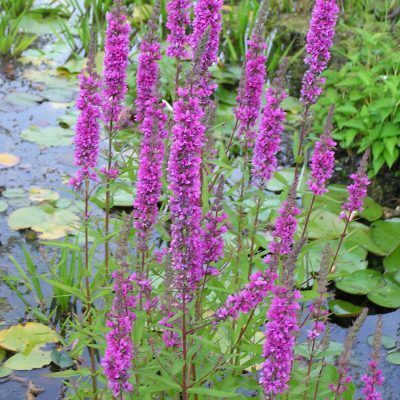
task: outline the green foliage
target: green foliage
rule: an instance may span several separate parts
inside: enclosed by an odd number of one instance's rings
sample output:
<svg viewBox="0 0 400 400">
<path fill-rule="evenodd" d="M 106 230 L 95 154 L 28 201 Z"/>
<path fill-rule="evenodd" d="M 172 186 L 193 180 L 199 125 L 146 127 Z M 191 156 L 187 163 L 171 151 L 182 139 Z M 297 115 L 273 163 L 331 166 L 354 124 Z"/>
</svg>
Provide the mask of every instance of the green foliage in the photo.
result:
<svg viewBox="0 0 400 400">
<path fill-rule="evenodd" d="M 390 23 L 385 21 L 379 22 L 370 17 L 363 22 L 362 26 L 358 27 L 342 24 L 340 30 L 343 37 L 348 39 L 341 39 L 335 49 L 339 61 L 344 60 L 338 71 L 332 69 L 326 72 L 326 90 L 315 108 L 315 113 L 317 117 L 316 129 L 321 131 L 321 124 L 330 104 L 334 104 L 336 108 L 334 117 L 335 129 L 334 136 L 340 143 L 343 148 L 354 150 L 359 153 L 363 152 L 369 147 L 372 152 L 372 164 L 371 175 L 376 175 L 384 165 L 391 169 L 399 158 L 400 150 L 400 109 L 399 105 L 400 87 L 400 79 L 398 67 L 400 63 L 400 37 L 397 29 L 392 29 Z"/>
</svg>

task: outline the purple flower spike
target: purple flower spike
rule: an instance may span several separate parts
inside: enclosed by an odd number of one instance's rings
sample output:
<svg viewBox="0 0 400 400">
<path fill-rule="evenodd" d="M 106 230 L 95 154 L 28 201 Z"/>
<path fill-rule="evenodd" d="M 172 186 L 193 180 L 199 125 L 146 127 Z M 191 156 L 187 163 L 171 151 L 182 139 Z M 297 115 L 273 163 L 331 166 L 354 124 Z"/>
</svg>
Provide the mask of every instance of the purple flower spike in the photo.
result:
<svg viewBox="0 0 400 400">
<path fill-rule="evenodd" d="M 295 342 L 295 334 L 299 329 L 297 319 L 297 312 L 299 308 L 297 301 L 301 296 L 297 290 L 293 291 L 285 285 L 283 286 L 275 286 L 272 290 L 274 296 L 267 314 L 268 323 L 265 328 L 266 339 L 263 350 L 263 356 L 265 360 L 262 365 L 260 383 L 263 387 L 266 394 L 272 393 L 276 395 L 283 392 L 288 389 L 288 383 L 291 373 L 293 358 L 293 353 Z"/>
<path fill-rule="evenodd" d="M 337 143 L 331 138 L 332 130 L 332 122 L 333 108 L 331 108 L 329 113 L 324 131 L 319 141 L 315 142 L 314 152 L 312 157 L 310 166 L 311 168 L 311 178 L 308 182 L 308 186 L 314 195 L 321 195 L 327 192 L 326 183 L 331 177 L 333 173 L 335 158 L 334 149 Z"/>
<path fill-rule="evenodd" d="M 125 97 L 127 91 L 126 74 L 126 70 L 128 65 L 129 45 L 129 39 L 130 27 L 126 17 L 122 11 L 122 7 L 118 1 L 116 6 L 111 12 L 107 14 L 107 26 L 105 44 L 104 67 L 103 108 L 103 114 L 104 122 L 108 125 L 118 126 L 119 117 L 122 110 L 122 103 Z"/>
<path fill-rule="evenodd" d="M 168 35 L 167 40 L 169 43 L 166 54 L 171 57 L 175 57 L 180 60 L 187 59 L 189 55 L 187 48 L 189 44 L 190 37 L 187 33 L 187 29 L 190 23 L 190 14 L 191 2 L 188 0 L 170 0 L 167 5 L 167 21 L 166 25 L 170 32 Z"/>
<path fill-rule="evenodd" d="M 303 78 L 301 93 L 302 101 L 305 105 L 310 105 L 315 103 L 322 92 L 322 86 L 326 82 L 320 75 L 326 68 L 331 56 L 330 51 L 332 46 L 339 9 L 335 0 L 316 0 L 315 5 L 312 12 L 312 16 L 309 29 L 306 40 L 306 56 L 304 62 L 308 65 L 308 69 Z"/>
<path fill-rule="evenodd" d="M 113 273 L 115 296 L 111 311 L 108 316 L 107 325 L 111 330 L 106 336 L 107 346 L 104 358 L 101 363 L 108 381 L 109 388 L 112 390 L 114 396 L 118 397 L 121 392 L 131 392 L 133 388 L 132 384 L 129 382 L 130 372 L 133 356 L 133 345 L 131 337 L 134 321 L 137 317 L 132 310 L 136 307 L 136 297 L 132 294 L 133 288 L 132 282 L 135 280 L 135 276 L 129 277 L 125 276 L 123 270 L 119 270 Z"/>
<path fill-rule="evenodd" d="M 350 177 L 354 182 L 347 187 L 349 196 L 347 201 L 342 206 L 343 211 L 341 216 L 344 217 L 346 211 L 352 214 L 363 210 L 363 206 L 364 200 L 367 194 L 367 188 L 370 182 L 366 174 L 367 165 L 369 157 L 369 151 L 366 151 L 360 163 L 360 165 L 356 173 L 351 174 Z"/>
<path fill-rule="evenodd" d="M 202 268 L 203 251 L 202 246 L 202 231 L 201 227 L 202 213 L 200 205 L 201 183 L 200 179 L 201 159 L 201 153 L 204 142 L 205 126 L 201 123 L 204 114 L 198 98 L 187 89 L 179 89 L 179 99 L 174 105 L 174 126 L 172 130 L 172 142 L 168 167 L 169 179 L 169 186 L 172 193 L 170 199 L 171 218 L 172 222 L 171 229 L 171 247 L 172 267 L 175 271 L 175 286 L 179 293 L 194 290 L 196 283 L 203 277 Z"/>
<path fill-rule="evenodd" d="M 101 97 L 99 92 L 101 85 L 100 77 L 95 72 L 93 68 L 95 66 L 89 62 L 87 74 L 82 73 L 79 77 L 80 83 L 80 93 L 77 102 L 77 108 L 80 112 L 75 129 L 75 145 L 74 160 L 76 165 L 81 167 L 76 176 L 71 179 L 70 183 L 75 187 L 79 187 L 84 179 L 89 178 L 96 179 L 97 177 L 91 169 L 95 167 L 97 163 L 99 151 L 100 133 L 100 127 L 99 120 L 101 116 L 100 108 L 101 104 Z"/>
<path fill-rule="evenodd" d="M 267 90 L 266 99 L 266 104 L 264 108 L 259 132 L 256 139 L 253 158 L 252 162 L 253 166 L 253 175 L 256 181 L 260 184 L 268 182 L 272 177 L 277 167 L 277 154 L 280 148 L 281 136 L 284 129 L 283 123 L 286 115 L 281 106 L 282 101 L 287 97 L 286 93 L 278 88 L 272 87 Z"/>
<path fill-rule="evenodd" d="M 292 187 L 292 191 L 289 195 L 288 199 L 283 203 L 281 208 L 279 211 L 279 215 L 275 223 L 275 227 L 272 235 L 274 240 L 270 245 L 269 249 L 271 253 L 284 255 L 290 253 L 291 251 L 294 240 L 294 235 L 297 228 L 297 222 L 296 215 L 300 214 L 300 210 L 295 206 L 295 192 Z"/>
</svg>

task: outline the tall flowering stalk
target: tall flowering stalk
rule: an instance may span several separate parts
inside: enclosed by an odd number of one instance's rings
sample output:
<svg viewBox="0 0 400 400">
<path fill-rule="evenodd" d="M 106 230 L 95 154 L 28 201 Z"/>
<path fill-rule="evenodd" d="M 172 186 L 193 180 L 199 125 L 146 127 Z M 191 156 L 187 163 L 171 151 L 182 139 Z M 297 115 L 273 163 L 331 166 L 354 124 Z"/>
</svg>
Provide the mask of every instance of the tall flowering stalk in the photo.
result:
<svg viewBox="0 0 400 400">
<path fill-rule="evenodd" d="M 209 101 L 208 97 L 213 94 L 216 86 L 212 81 L 210 72 L 208 70 L 211 65 L 217 61 L 218 50 L 219 46 L 219 39 L 222 26 L 222 15 L 221 15 L 223 0 L 198 0 L 195 7 L 194 13 L 193 30 L 190 41 L 194 57 L 199 56 L 199 59 L 195 61 L 198 72 L 198 80 L 196 83 L 196 92 L 201 97 L 203 102 L 207 104 Z"/>
<path fill-rule="evenodd" d="M 302 236 L 305 235 L 316 198 L 317 195 L 322 195 L 328 191 L 326 187 L 327 182 L 333 174 L 335 161 L 335 149 L 336 143 L 332 138 L 332 130 L 333 128 L 332 123 L 334 108 L 332 105 L 329 110 L 323 133 L 318 141 L 314 144 L 314 151 L 312 156 L 310 165 L 311 173 L 311 177 L 307 183 L 310 190 L 313 194 L 305 222 L 304 224 Z"/>
<path fill-rule="evenodd" d="M 274 82 L 274 85 L 267 90 L 266 97 L 266 102 L 262 114 L 262 119 L 256 139 L 252 163 L 252 170 L 254 179 L 259 185 L 263 185 L 271 179 L 277 167 L 278 162 L 276 157 L 280 148 L 281 136 L 284 129 L 284 123 L 286 114 L 281 105 L 282 101 L 288 96 L 282 88 L 282 83 L 279 76 Z"/>
<path fill-rule="evenodd" d="M 107 25 L 105 41 L 105 48 L 103 74 L 103 89 L 102 93 L 103 99 L 103 118 L 108 136 L 107 165 L 104 170 L 106 184 L 105 193 L 106 197 L 105 202 L 105 236 L 109 236 L 109 224 L 110 204 L 111 200 L 110 193 L 110 180 L 114 179 L 119 171 L 112 167 L 113 155 L 112 143 L 119 126 L 120 115 L 123 109 L 123 101 L 127 91 L 126 72 L 128 64 L 130 27 L 126 17 L 123 12 L 121 0 L 115 0 L 115 6 L 111 12 L 107 14 Z M 109 240 L 105 240 L 105 271 L 108 276 L 109 264 Z"/>
<path fill-rule="evenodd" d="M 382 396 L 376 387 L 382 386 L 384 379 L 382 375 L 382 371 L 378 367 L 380 355 L 381 342 L 382 330 L 382 319 L 379 315 L 374 338 L 374 348 L 372 356 L 372 360 L 368 364 L 368 372 L 361 377 L 361 381 L 365 384 L 362 390 L 362 394 L 364 395 L 364 400 L 382 400 Z"/>
<path fill-rule="evenodd" d="M 105 355 L 101 362 L 105 374 L 107 378 L 109 388 L 111 389 L 115 397 L 122 397 L 122 392 L 131 392 L 133 387 L 129 380 L 130 378 L 130 371 L 134 355 L 134 349 L 131 336 L 136 315 L 133 310 L 136 308 L 137 299 L 133 292 L 134 289 L 133 284 L 138 281 L 136 274 L 128 275 L 129 265 L 126 260 L 129 252 L 128 245 L 128 239 L 131 228 L 131 219 L 128 215 L 124 221 L 121 232 L 116 253 L 116 257 L 120 268 L 112 273 L 113 280 L 114 298 L 111 309 L 107 316 L 106 326 L 112 329 L 106 334 L 106 348 Z"/>
<path fill-rule="evenodd" d="M 258 122 L 260 112 L 261 98 L 266 75 L 266 60 L 265 51 L 266 45 L 264 37 L 267 12 L 267 0 L 261 2 L 259 13 L 251 38 L 248 42 L 248 48 L 243 69 L 243 74 L 239 88 L 237 99 L 237 106 L 235 110 L 235 114 L 238 122 L 239 130 L 239 135 L 244 135 L 249 147 L 253 146 L 256 133 L 255 127 Z"/>
<path fill-rule="evenodd" d="M 166 54 L 171 57 L 175 57 L 179 60 L 187 59 L 189 56 L 188 48 L 190 39 L 187 29 L 190 23 L 190 16 L 191 0 L 170 0 L 167 4 L 167 21 L 166 26 L 170 32 L 167 37 L 168 45 Z"/>
<path fill-rule="evenodd" d="M 342 399 L 342 395 L 348 388 L 348 384 L 353 380 L 349 374 L 349 368 L 352 348 L 356 337 L 360 329 L 368 314 L 368 309 L 364 308 L 357 318 L 353 325 L 350 329 L 346 337 L 344 346 L 344 350 L 339 358 L 338 365 L 338 370 L 339 376 L 337 382 L 329 384 L 329 388 L 334 395 L 334 399 L 337 400 Z"/>
<path fill-rule="evenodd" d="M 308 182 L 308 187 L 315 196 L 323 194 L 327 192 L 326 183 L 331 177 L 333 173 L 335 157 L 334 151 L 336 143 L 332 138 L 332 122 L 334 107 L 332 106 L 329 111 L 323 134 L 321 135 L 320 139 L 315 143 L 314 150 L 310 163 L 311 177 Z"/>
<path fill-rule="evenodd" d="M 80 93 L 77 102 L 77 107 L 80 112 L 75 129 L 75 164 L 81 167 L 76 176 L 71 179 L 70 183 L 76 188 L 80 186 L 84 180 L 84 245 L 85 267 L 86 310 L 85 311 L 90 326 L 92 322 L 91 308 L 92 304 L 90 281 L 89 250 L 89 180 L 98 178 L 91 169 L 96 166 L 99 152 L 100 132 L 100 127 L 99 120 L 101 116 L 101 97 L 99 92 L 101 84 L 100 78 L 95 71 L 95 43 L 92 37 L 88 59 L 87 70 L 87 74 L 82 73 L 79 78 L 80 80 Z M 93 395 L 95 400 L 97 400 L 97 389 L 96 366 L 94 348 L 89 344 L 88 349 L 90 360 L 90 365 Z"/>
<path fill-rule="evenodd" d="M 100 135 L 101 99 L 100 91 L 101 85 L 100 76 L 95 72 L 94 53 L 92 52 L 89 57 L 86 73 L 79 74 L 80 91 L 76 106 L 80 113 L 75 128 L 75 140 L 74 163 L 81 168 L 69 183 L 75 187 L 79 187 L 84 179 L 96 179 L 96 176 L 91 169 L 97 166 L 99 150 Z"/>
<path fill-rule="evenodd" d="M 158 203 L 162 187 L 162 171 L 164 155 L 164 145 L 163 140 L 166 135 L 165 125 L 166 116 L 160 103 L 158 91 L 159 71 L 158 62 L 161 58 L 160 47 L 156 33 L 157 25 L 154 16 L 150 22 L 149 34 L 145 37 L 140 46 L 139 60 L 137 78 L 138 97 L 136 101 L 137 109 L 137 117 L 140 122 L 140 129 L 143 135 L 139 160 L 139 166 L 137 180 L 137 193 L 134 206 L 135 227 L 137 231 L 137 240 L 138 248 L 142 253 L 142 270 L 144 262 L 144 254 L 147 248 L 150 231 L 156 220 L 158 213 Z M 157 8 L 154 15 L 158 15 Z"/>
<path fill-rule="evenodd" d="M 308 65 L 308 69 L 303 78 L 301 93 L 303 103 L 308 106 L 315 103 L 322 92 L 322 86 L 326 80 L 320 76 L 326 68 L 331 56 L 330 51 L 333 43 L 334 33 L 339 11 L 336 0 L 316 0 L 315 5 L 312 12 L 312 16 L 309 29 L 306 40 L 306 56 L 304 62 Z"/>
<path fill-rule="evenodd" d="M 267 315 L 268 322 L 265 327 L 265 335 L 266 339 L 263 348 L 263 356 L 265 360 L 262 365 L 260 377 L 260 382 L 267 396 L 271 395 L 274 396 L 287 390 L 292 368 L 294 347 L 296 338 L 295 335 L 299 329 L 297 317 L 297 313 L 300 307 L 297 301 L 301 296 L 299 291 L 294 290 L 293 273 L 298 255 L 304 242 L 304 240 L 295 245 L 291 253 L 285 261 L 283 275 L 280 284 L 276 282 L 272 289 L 273 297 Z"/>
</svg>

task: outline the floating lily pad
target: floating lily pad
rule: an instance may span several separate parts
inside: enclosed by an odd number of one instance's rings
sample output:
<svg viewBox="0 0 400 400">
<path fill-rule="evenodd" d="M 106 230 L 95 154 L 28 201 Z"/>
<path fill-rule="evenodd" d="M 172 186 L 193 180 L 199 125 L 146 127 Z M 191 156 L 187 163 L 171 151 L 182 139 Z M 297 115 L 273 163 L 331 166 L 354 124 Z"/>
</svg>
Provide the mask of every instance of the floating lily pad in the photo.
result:
<svg viewBox="0 0 400 400">
<path fill-rule="evenodd" d="M 25 92 L 13 92 L 9 94 L 2 100 L 4 101 L 11 104 L 16 106 L 25 107 L 32 106 L 39 103 L 43 101 L 42 97 L 31 93 Z"/>
<path fill-rule="evenodd" d="M 53 201 L 59 200 L 60 194 L 51 190 L 45 189 L 38 187 L 31 187 L 29 190 L 29 199 L 34 202 Z"/>
<path fill-rule="evenodd" d="M 17 230 L 26 229 L 31 229 L 36 232 L 40 233 L 39 238 L 45 240 L 52 240 L 61 238 L 72 232 L 76 229 L 79 219 L 77 215 L 67 209 L 58 209 L 51 206 L 46 206 L 42 205 L 40 206 L 24 207 L 15 211 L 9 216 L 8 223 L 11 229 Z"/>
<path fill-rule="evenodd" d="M 389 254 L 384 258 L 383 263 L 386 272 L 395 272 L 400 271 L 400 245 L 399 245 Z"/>
<path fill-rule="evenodd" d="M 362 307 L 360 307 L 349 302 L 342 300 L 336 299 L 328 302 L 329 308 L 334 314 L 340 317 L 354 317 L 361 313 L 362 309 Z"/>
<path fill-rule="evenodd" d="M 0 378 L 3 378 L 9 375 L 13 372 L 13 370 L 4 366 L 0 366 Z"/>
<path fill-rule="evenodd" d="M 391 363 L 396 365 L 400 365 L 400 350 L 396 350 L 398 351 L 391 352 L 387 354 L 386 360 Z"/>
<path fill-rule="evenodd" d="M 283 190 L 288 186 L 292 184 L 294 179 L 294 169 L 292 168 L 287 168 L 289 169 L 280 170 L 275 173 L 273 177 L 267 184 L 267 190 L 275 192 L 279 192 Z"/>
<path fill-rule="evenodd" d="M 6 201 L 2 200 L 0 200 L 0 213 L 6 211 L 8 207 L 8 205 Z"/>
<path fill-rule="evenodd" d="M 134 198 L 134 194 L 132 193 L 128 193 L 127 191 L 123 190 L 118 190 L 117 192 L 112 195 L 112 202 L 113 206 L 120 207 L 133 207 Z M 97 192 L 95 197 L 99 201 L 99 205 L 104 208 L 105 198 L 105 190 L 102 188 Z"/>
<path fill-rule="evenodd" d="M 367 296 L 370 301 L 380 306 L 388 308 L 400 308 L 400 285 L 397 284 L 386 279 L 383 280 L 381 280 L 380 284 L 371 291 Z"/>
<path fill-rule="evenodd" d="M 47 326 L 40 323 L 30 322 L 24 325 L 20 324 L 11 327 L 0 331 L 0 347 L 9 351 L 16 352 L 24 352 L 35 347 L 37 345 L 42 345 L 48 343 L 55 343 L 59 341 L 58 334 Z"/>
<path fill-rule="evenodd" d="M 45 90 L 43 93 L 46 99 L 52 102 L 61 103 L 68 103 L 74 100 L 76 96 L 76 90 L 69 88 L 56 87 L 52 87 Z"/>
<path fill-rule="evenodd" d="M 17 198 L 21 199 L 22 198 L 26 198 L 27 194 L 25 190 L 21 188 L 7 188 L 2 194 L 2 196 L 8 198 L 8 199 Z"/>
<path fill-rule="evenodd" d="M 51 353 L 51 359 L 54 364 L 63 369 L 68 368 L 74 365 L 74 361 L 73 360 L 66 352 L 62 351 L 53 350 Z"/>
<path fill-rule="evenodd" d="M 369 269 L 364 270 L 356 271 L 349 275 L 339 278 L 335 280 L 336 287 L 340 290 L 344 292 L 356 295 L 365 295 L 371 292 L 379 283 L 382 277 L 382 275 L 377 271 Z"/>
<path fill-rule="evenodd" d="M 311 215 L 309 226 L 308 237 L 313 239 L 330 238 L 337 238 L 344 232 L 345 222 L 339 218 L 337 214 L 334 214 L 328 211 L 320 210 L 314 210 Z"/>
<path fill-rule="evenodd" d="M 75 125 L 77 118 L 77 114 L 74 112 L 68 111 L 57 119 L 58 123 L 61 127 L 65 129 L 70 128 L 70 127 Z"/>
<path fill-rule="evenodd" d="M 396 345 L 396 341 L 391 337 L 386 335 L 382 335 L 380 339 L 383 347 L 388 350 L 393 349 Z M 370 346 L 374 346 L 374 342 L 375 336 L 374 334 L 368 336 L 368 343 Z"/>
<path fill-rule="evenodd" d="M 354 229 L 350 225 L 351 236 L 351 240 L 364 248 L 370 252 L 376 255 L 380 256 L 384 256 L 388 254 L 384 248 L 380 247 L 379 243 L 375 242 L 371 232 L 371 228 L 361 224 L 357 224 Z"/>
<path fill-rule="evenodd" d="M 375 221 L 382 217 L 383 213 L 383 208 L 371 198 L 367 197 L 364 202 L 364 208 L 362 212 L 360 214 L 361 217 L 371 222 Z"/>
<path fill-rule="evenodd" d="M 25 130 L 21 132 L 21 137 L 26 140 L 37 144 L 44 147 L 48 147 L 67 146 L 73 144 L 73 131 L 56 126 L 57 127 L 43 127 L 31 126 L 30 128 Z"/>
<path fill-rule="evenodd" d="M 18 353 L 9 358 L 4 364 L 5 367 L 15 370 L 30 370 L 44 367 L 52 362 L 51 355 L 51 351 L 43 349 L 44 344 L 39 344 L 30 349 L 29 349 L 22 353 Z"/>
<path fill-rule="evenodd" d="M 0 169 L 5 168 L 9 168 L 17 165 L 20 163 L 20 159 L 18 156 L 8 153 L 0 153 Z"/>
<path fill-rule="evenodd" d="M 371 229 L 371 236 L 374 243 L 385 251 L 385 254 L 390 254 L 396 247 L 400 245 L 400 218 L 394 218 L 389 220 L 381 221 L 377 221 L 372 224 Z"/>
</svg>

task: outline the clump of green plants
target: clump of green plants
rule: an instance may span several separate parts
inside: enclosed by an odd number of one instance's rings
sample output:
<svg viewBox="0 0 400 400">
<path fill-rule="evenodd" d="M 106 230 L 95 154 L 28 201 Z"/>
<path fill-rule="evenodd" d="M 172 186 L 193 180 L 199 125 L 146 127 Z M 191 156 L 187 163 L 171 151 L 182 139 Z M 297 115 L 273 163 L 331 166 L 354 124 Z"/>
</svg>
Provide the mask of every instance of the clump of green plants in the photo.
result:
<svg viewBox="0 0 400 400">
<path fill-rule="evenodd" d="M 305 57 L 306 70 L 301 83 L 301 107 L 296 126 L 286 126 L 289 97 L 286 88 L 287 63 L 283 62 L 267 85 L 266 24 L 269 3 L 262 0 L 249 38 L 240 82 L 233 108 L 224 103 L 224 113 L 229 112 L 233 124 L 217 122 L 221 106 L 216 100 L 223 0 L 199 0 L 193 8 L 189 0 L 170 0 L 166 6 L 167 46 L 160 45 L 160 1 L 154 4 L 145 34 L 140 38 L 134 103 L 125 105 L 132 29 L 121 0 L 117 0 L 106 17 L 103 72 L 96 69 L 96 42 L 92 40 L 86 67 L 79 76 L 78 117 L 75 128 L 75 173 L 69 182 L 77 197 L 84 199 L 77 243 L 49 243 L 62 251 L 47 274 L 36 274 L 31 258 L 26 257 L 28 273 L 24 275 L 24 285 L 39 296 L 43 315 L 52 310 L 43 297 L 42 281 L 51 284 L 58 308 L 68 314 L 69 305 L 75 305 L 62 324 L 62 338 L 75 367 L 53 374 L 66 380 L 68 399 L 164 399 L 199 400 L 211 398 L 326 399 L 353 399 L 355 387 L 350 366 L 353 345 L 369 309 L 335 299 L 327 287 L 331 281 L 347 292 L 363 295 L 381 306 L 399 308 L 400 288 L 397 275 L 388 269 L 395 263 L 400 240 L 398 219 L 389 220 L 391 241 L 381 235 L 378 247 L 370 238 L 377 233 L 382 209 L 367 196 L 370 150 L 365 151 L 346 188 L 327 185 L 335 169 L 335 106 L 329 103 L 323 129 L 315 143 L 309 164 L 304 151 L 310 145 L 309 124 L 315 115 L 314 106 L 325 90 L 324 72 L 328 68 L 339 11 L 336 0 L 315 0 L 306 40 Z M 382 379 L 378 363 L 382 327 L 378 321 L 371 362 L 363 377 L 364 395 L 379 399 Z M 356 317 L 343 345 L 331 342 L 329 334 L 329 314 Z M 279 167 L 278 157 L 285 128 L 293 135 L 294 165 L 285 169 Z M 367 267 L 367 249 L 390 258 L 385 274 Z M 129 215 L 115 207 L 126 194 L 131 197 Z M 160 66 L 168 64 L 174 71 L 165 71 Z M 359 217 L 376 225 L 363 224 Z"/>
<path fill-rule="evenodd" d="M 321 122 L 326 114 L 326 106 L 330 104 L 337 104 L 334 120 L 337 126 L 334 132 L 335 139 L 339 140 L 342 147 L 358 153 L 362 152 L 369 148 L 372 152 L 371 175 L 376 175 L 383 167 L 392 168 L 398 160 L 400 152 L 400 114 L 399 99 L 400 89 L 399 68 L 400 58 L 399 53 L 400 39 L 395 21 L 388 20 L 389 9 L 386 9 L 386 15 L 379 14 L 377 10 L 369 10 L 365 12 L 364 20 L 354 25 L 341 24 L 340 31 L 344 39 L 337 44 L 335 53 L 342 64 L 337 71 L 331 70 L 326 73 L 327 87 L 315 110 L 320 117 L 316 126 L 320 127 Z"/>
</svg>

